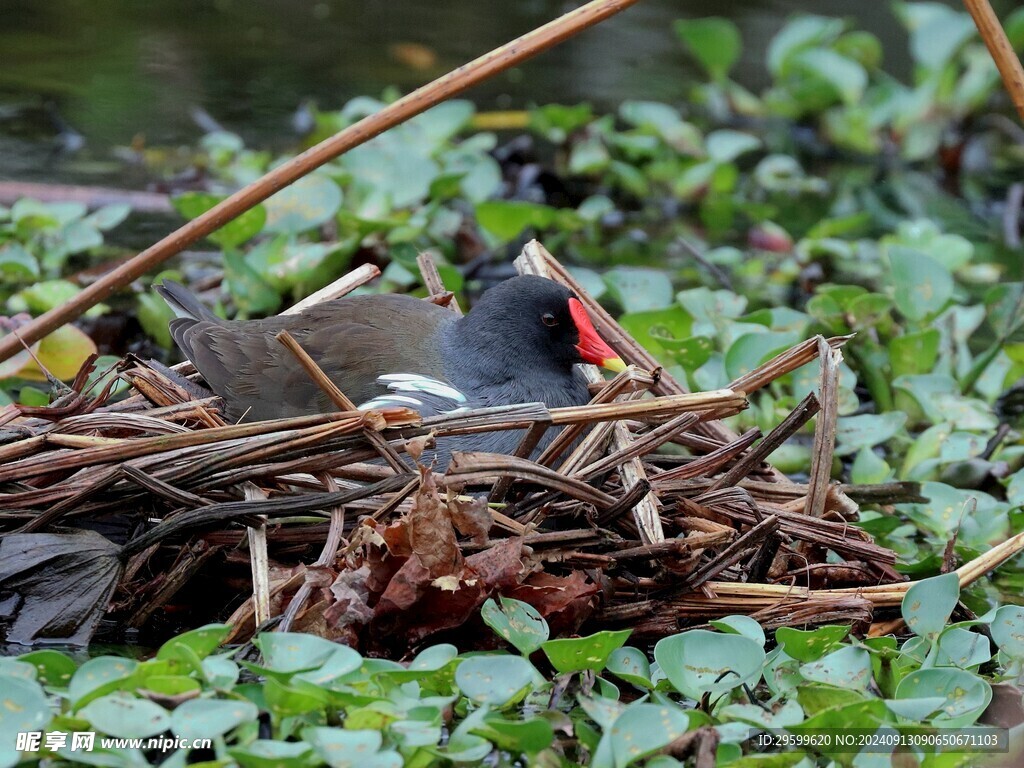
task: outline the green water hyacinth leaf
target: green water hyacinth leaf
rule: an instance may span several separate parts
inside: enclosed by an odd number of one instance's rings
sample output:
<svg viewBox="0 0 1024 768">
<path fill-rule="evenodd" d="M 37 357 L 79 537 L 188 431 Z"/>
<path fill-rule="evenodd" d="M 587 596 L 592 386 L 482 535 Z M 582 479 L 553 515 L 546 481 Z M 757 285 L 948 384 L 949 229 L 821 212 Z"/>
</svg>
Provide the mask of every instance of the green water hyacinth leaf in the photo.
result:
<svg viewBox="0 0 1024 768">
<path fill-rule="evenodd" d="M 775 307 L 762 309 L 748 314 L 742 319 L 746 322 L 761 324 L 774 331 L 791 331 L 804 335 L 810 323 L 810 317 L 806 314 L 787 307 Z"/>
<path fill-rule="evenodd" d="M 458 655 L 458 649 L 452 644 L 439 644 L 427 648 L 420 652 L 409 665 L 408 671 L 413 672 L 435 671 L 444 667 Z"/>
<path fill-rule="evenodd" d="M 993 639 L 999 647 L 1002 652 L 1014 658 L 1024 658 L 1024 606 L 1014 605 L 1006 605 L 997 609 L 990 625 L 990 629 Z"/>
<path fill-rule="evenodd" d="M 787 655 L 781 646 L 777 646 L 767 655 L 763 673 L 766 684 L 773 694 L 794 694 L 799 686 L 805 683 L 799 672 L 800 662 Z"/>
<path fill-rule="evenodd" d="M 956 606 L 960 593 L 959 578 L 954 572 L 915 582 L 908 590 L 903 599 L 901 609 L 903 618 L 908 627 L 915 635 L 932 640 L 944 629 L 953 610 Z"/>
<path fill-rule="evenodd" d="M 755 641 L 740 635 L 729 635 L 703 630 L 691 630 L 659 640 L 654 651 L 655 659 L 673 687 L 689 697 L 699 700 L 704 693 L 717 694 L 726 692 L 743 684 L 755 685 L 761 674 L 765 659 L 764 649 Z"/>
<path fill-rule="evenodd" d="M 950 376 L 942 374 L 923 374 L 895 378 L 892 382 L 893 388 L 906 392 L 919 406 L 929 420 L 936 424 L 948 421 L 953 421 L 943 410 L 939 403 L 941 399 L 956 397 L 958 386 L 955 380 Z"/>
<path fill-rule="evenodd" d="M 865 414 L 843 417 L 838 420 L 836 430 L 836 454 L 842 456 L 852 454 L 863 448 L 869 448 L 889 440 L 901 430 L 907 421 L 907 414 L 900 412 L 889 412 L 884 414 Z"/>
<path fill-rule="evenodd" d="M 117 203 L 103 206 L 95 211 L 83 219 L 86 223 L 100 230 L 105 231 L 112 229 L 120 224 L 127 218 L 131 211 L 131 206 L 125 203 Z"/>
<path fill-rule="evenodd" d="M 446 101 L 429 109 L 406 123 L 405 127 L 421 131 L 432 144 L 439 145 L 455 136 L 467 126 L 472 118 L 475 111 L 475 105 L 469 101 L 460 99 Z"/>
<path fill-rule="evenodd" d="M 974 246 L 970 241 L 960 235 L 950 234 L 943 234 L 935 223 L 927 219 L 918 219 L 900 223 L 896 234 L 883 238 L 882 242 L 889 245 L 893 244 L 904 245 L 919 251 L 938 261 L 951 271 L 956 271 L 970 262 L 974 253 Z"/>
<path fill-rule="evenodd" d="M 317 762 L 313 759 L 313 749 L 309 744 L 298 742 L 291 742 L 259 739 L 243 747 L 236 747 L 228 750 L 228 754 L 244 768 L 304 768 Z"/>
<path fill-rule="evenodd" d="M 888 711 L 883 701 L 879 699 L 858 699 L 822 709 L 804 721 L 800 728 L 815 729 L 837 729 L 850 728 L 853 723 L 859 728 L 876 728 L 885 720 L 889 718 Z M 837 694 L 836 701 L 843 701 L 842 696 L 860 696 L 851 691 L 841 689 L 829 688 L 828 691 Z M 805 711 L 811 711 L 805 706 Z"/>
<path fill-rule="evenodd" d="M 381 731 L 400 718 L 401 714 L 399 708 L 390 702 L 377 699 L 371 701 L 364 706 L 350 706 L 346 711 L 345 724 L 347 728 L 357 730 L 363 729 Z M 309 715 L 313 719 L 318 720 L 323 716 L 319 713 Z"/>
<path fill-rule="evenodd" d="M 537 672 L 527 660 L 517 656 L 488 655 L 471 657 L 462 661 L 456 670 L 455 681 L 462 693 L 475 703 L 501 707 L 518 699 L 535 680 Z"/>
<path fill-rule="evenodd" d="M 202 673 L 208 684 L 217 689 L 230 689 L 236 683 L 240 671 L 238 666 L 230 657 L 234 652 L 208 657 L 202 660 L 201 665 Z"/>
<path fill-rule="evenodd" d="M 347 647 L 313 635 L 298 633 L 282 633 L 277 632 L 260 634 L 254 642 L 263 655 L 266 667 L 271 670 L 284 673 L 301 672 L 318 668 L 331 657 L 338 653 L 360 659 L 358 652 Z"/>
<path fill-rule="evenodd" d="M 652 326 L 649 332 L 652 339 L 664 349 L 667 356 L 689 372 L 695 371 L 706 363 L 715 351 L 715 344 L 713 338 L 706 336 L 695 336 L 682 340 L 661 336 L 659 326 Z"/>
<path fill-rule="evenodd" d="M 607 148 L 599 136 L 590 136 L 574 144 L 571 151 L 569 161 L 569 172 L 574 175 L 580 175 L 595 174 L 606 169 L 610 161 L 610 155 Z"/>
<path fill-rule="evenodd" d="M 554 144 L 562 144 L 568 136 L 589 123 L 594 119 L 593 109 L 588 103 L 582 103 L 574 105 L 551 104 L 538 107 L 530 110 L 530 129 L 541 134 Z"/>
<path fill-rule="evenodd" d="M 425 649 L 416 656 L 406 669 L 382 672 L 381 674 L 391 680 L 402 682 L 421 679 L 429 676 L 443 669 L 457 657 L 459 650 L 452 644 L 439 644 Z M 302 674 L 304 679 L 316 674 L 316 672 Z"/>
<path fill-rule="evenodd" d="M 137 312 L 138 319 L 148 337 L 165 349 L 173 348 L 173 341 L 168 326 L 169 322 L 175 318 L 175 314 L 166 301 L 152 291 L 137 295 L 138 305 Z"/>
<path fill-rule="evenodd" d="M 673 303 L 673 291 L 671 282 L 665 273 L 659 270 L 627 267 L 611 269 L 603 276 L 609 293 L 620 304 L 626 313 L 645 312 L 660 310 L 670 307 Z"/>
<path fill-rule="evenodd" d="M 780 332 L 767 331 L 743 334 L 731 344 L 725 355 L 724 361 L 727 375 L 734 380 L 754 370 L 757 366 L 792 346 L 801 339 L 796 332 Z"/>
<path fill-rule="evenodd" d="M 892 374 L 893 378 L 905 375 L 925 374 L 931 372 L 938 358 L 939 347 L 941 335 L 937 328 L 930 328 L 918 332 L 910 333 L 892 338 L 889 343 L 889 351 Z"/>
<path fill-rule="evenodd" d="M 180 697 L 184 694 L 200 694 L 202 687 L 200 681 L 185 675 L 153 675 L 147 677 L 144 681 L 140 681 L 138 690 L 146 695 L 153 693 L 169 697 Z"/>
<path fill-rule="evenodd" d="M 280 294 L 266 282 L 254 268 L 248 264 L 245 257 L 240 252 L 228 250 L 224 253 L 225 279 L 229 291 L 242 315 L 272 315 L 281 304 Z"/>
<path fill-rule="evenodd" d="M 404 142 L 398 133 L 389 139 L 386 134 L 375 141 L 355 148 L 341 159 L 340 163 L 352 176 L 360 197 L 365 199 L 359 207 L 360 218 L 384 218 L 396 210 L 413 206 L 422 201 L 430 194 L 430 186 L 440 174 L 440 168 L 429 155 L 434 147 Z"/>
<path fill-rule="evenodd" d="M 340 209 L 342 202 L 342 190 L 334 181 L 321 174 L 309 174 L 276 193 L 265 202 L 265 231 L 276 233 L 295 234 L 315 228 L 331 220 Z"/>
<path fill-rule="evenodd" d="M 431 747 L 435 745 L 441 740 L 442 732 L 440 720 L 436 722 L 409 719 L 392 722 L 389 726 L 389 732 L 395 740 L 400 748 Z"/>
<path fill-rule="evenodd" d="M 862 448 L 857 454 L 851 467 L 850 472 L 851 481 L 855 484 L 871 484 L 882 483 L 892 479 L 893 471 L 883 458 L 869 448 Z"/>
<path fill-rule="evenodd" d="M 631 634 L 631 630 L 621 630 L 619 631 L 602 631 L 583 638 L 565 638 L 547 641 L 542 646 L 552 665 L 559 673 L 566 673 L 587 670 L 599 671 L 604 668 L 611 653 L 616 649 L 622 646 Z"/>
<path fill-rule="evenodd" d="M 272 714 L 278 717 L 286 717 L 296 715 L 301 715 L 322 710 L 327 703 L 329 698 L 328 692 L 321 687 L 300 679 L 293 679 L 287 684 L 280 682 L 273 677 L 268 677 L 263 685 L 263 692 L 266 704 Z"/>
<path fill-rule="evenodd" d="M 61 231 L 61 240 L 55 251 L 44 256 L 43 263 L 52 268 L 59 267 L 64 256 L 84 252 L 97 247 L 103 244 L 103 237 L 99 230 L 84 221 L 73 221 L 64 226 Z"/>
<path fill-rule="evenodd" d="M 921 321 L 938 314 L 953 296 L 953 280 L 949 270 L 936 260 L 916 250 L 902 246 L 892 246 L 888 250 L 896 306 L 903 315 L 910 320 Z"/>
<path fill-rule="evenodd" d="M 502 180 L 501 169 L 497 162 L 489 155 L 468 151 L 463 146 L 445 155 L 445 172 L 458 177 L 458 186 L 464 196 L 472 203 L 480 203 L 495 195 L 501 186 Z"/>
<path fill-rule="evenodd" d="M 369 730 L 352 730 L 339 728 L 315 727 L 303 730 L 302 735 L 312 746 L 315 752 L 332 768 L 399 768 L 403 763 L 401 756 L 393 750 L 381 750 L 383 738 L 379 731 Z"/>
<path fill-rule="evenodd" d="M 0 247 L 0 273 L 6 280 L 27 281 L 36 279 L 41 275 L 38 262 L 34 256 L 20 244 L 16 242 L 9 242 Z"/>
<path fill-rule="evenodd" d="M 579 695 L 577 699 L 582 709 L 592 721 L 603 729 L 609 729 L 617 719 L 626 709 L 626 705 L 616 700 L 602 697 L 594 697 Z"/>
<path fill-rule="evenodd" d="M 739 32 L 735 24 L 727 19 L 716 17 L 678 20 L 674 25 L 675 32 L 688 50 L 713 80 L 720 81 L 725 80 L 740 55 L 742 45 Z"/>
<path fill-rule="evenodd" d="M 1009 334 L 1010 330 L 1016 327 L 1023 322 L 1017 301 L 1024 289 L 1024 283 L 1016 282 L 1005 282 L 1000 285 L 994 286 L 985 293 L 984 301 L 990 323 L 1001 333 Z M 1020 348 L 1010 345 L 1006 345 L 1011 349 Z"/>
<path fill-rule="evenodd" d="M 924 721 L 945 704 L 946 700 L 945 696 L 935 697 L 916 698 L 906 699 L 889 699 L 885 700 L 886 705 L 890 711 L 902 718 L 913 721 Z"/>
<path fill-rule="evenodd" d="M 18 733 L 42 731 L 54 716 L 45 693 L 37 681 L 0 674 L 0 760 L 7 765 L 13 765 L 18 762 L 13 750 Z"/>
<path fill-rule="evenodd" d="M 231 626 L 224 624 L 211 624 L 184 633 L 169 640 L 157 651 L 156 659 L 178 659 L 182 657 L 184 647 L 191 651 L 189 658 L 193 656 L 204 659 L 217 649 L 230 632 Z"/>
<path fill-rule="evenodd" d="M 511 644 L 524 656 L 528 656 L 540 648 L 549 636 L 549 628 L 545 620 L 534 607 L 525 602 L 499 596 L 500 606 L 492 599 L 487 599 L 481 609 L 481 618 L 499 636 Z"/>
<path fill-rule="evenodd" d="M 149 700 L 135 698 L 125 693 L 117 692 L 94 700 L 80 710 L 78 714 L 85 719 L 96 729 L 111 736 L 122 738 L 140 738 L 154 736 L 167 730 L 171 723 L 170 715 L 164 708 Z"/>
<path fill-rule="evenodd" d="M 597 299 L 604 295 L 608 291 L 601 274 L 594 270 L 583 267 L 572 267 L 567 269 L 570 274 L 592 298 Z M 580 207 L 581 214 L 588 201 L 585 201 Z M 598 198 L 590 198 L 589 201 L 594 201 Z"/>
<path fill-rule="evenodd" d="M 811 631 L 799 630 L 788 627 L 780 627 L 776 634 L 776 640 L 788 656 L 800 662 L 810 662 L 819 659 L 838 645 L 850 633 L 850 626 L 825 626 Z"/>
<path fill-rule="evenodd" d="M 430 750 L 435 754 L 457 763 L 468 763 L 476 765 L 492 752 L 493 748 L 490 742 L 472 733 L 475 729 L 483 726 L 485 720 L 490 713 L 487 706 L 483 706 L 471 712 L 467 716 L 453 731 L 447 747 L 443 750 Z"/>
<path fill-rule="evenodd" d="M 901 680 L 896 689 L 896 699 L 914 699 L 942 697 L 946 700 L 940 707 L 941 712 L 931 720 L 936 725 L 960 727 L 972 724 L 982 713 L 991 701 L 992 693 L 990 684 L 974 673 L 954 668 L 928 668 L 914 671 Z"/>
<path fill-rule="evenodd" d="M 879 293 L 868 293 L 851 299 L 847 310 L 851 323 L 851 327 L 855 330 L 863 330 L 891 322 L 891 310 L 894 305 L 893 298 Z"/>
<path fill-rule="evenodd" d="M 486 201 L 477 205 L 475 209 L 478 224 L 498 243 L 507 243 L 528 229 L 542 230 L 551 225 L 554 220 L 556 212 L 554 208 L 544 205 L 520 201 Z"/>
<path fill-rule="evenodd" d="M 938 70 L 945 66 L 961 47 L 969 40 L 977 35 L 977 29 L 969 16 L 937 3 L 916 3 L 900 2 L 893 5 L 894 10 L 901 19 L 910 32 L 910 47 L 914 60 L 929 69 Z"/>
<path fill-rule="evenodd" d="M 525 720 L 509 720 L 496 716 L 490 716 L 484 720 L 484 724 L 473 729 L 472 733 L 484 737 L 498 748 L 514 753 L 535 754 L 549 747 L 554 741 L 554 732 L 550 722 L 540 717 L 535 717 Z"/>
<path fill-rule="evenodd" d="M 637 648 L 625 646 L 615 649 L 609 657 L 606 667 L 607 671 L 619 678 L 641 689 L 650 689 L 655 686 L 651 681 L 650 665 L 645 653 Z"/>
<path fill-rule="evenodd" d="M 172 712 L 170 726 L 175 735 L 182 739 L 212 738 L 226 734 L 243 723 L 253 721 L 258 717 L 259 711 L 256 705 L 249 701 L 234 699 L 207 699 L 199 698 L 183 702 Z"/>
<path fill-rule="evenodd" d="M 938 640 L 938 651 L 937 666 L 954 666 L 964 669 L 977 667 L 991 659 L 992 655 L 988 638 L 981 634 L 962 627 L 949 627 L 942 632 Z"/>
<path fill-rule="evenodd" d="M 795 53 L 810 47 L 833 41 L 844 31 L 844 20 L 811 15 L 801 15 L 786 24 L 770 41 L 767 53 L 768 68 L 775 76 L 782 75 L 791 58 Z"/>
<path fill-rule="evenodd" d="M 610 732 L 611 749 L 616 768 L 624 768 L 663 748 L 688 730 L 690 721 L 686 712 L 677 706 L 670 704 L 660 705 L 641 702 L 630 705 L 615 721 Z"/>
<path fill-rule="evenodd" d="M 721 717 L 769 728 L 780 728 L 790 726 L 798 726 L 803 722 L 805 715 L 797 700 L 791 699 L 774 711 L 766 710 L 759 706 L 752 704 L 730 704 L 717 711 Z"/>
<path fill-rule="evenodd" d="M 209 240 L 226 249 L 235 248 L 251 239 L 262 230 L 267 220 L 267 212 L 263 204 L 253 207 L 219 228 L 208 236 Z M 187 192 L 172 199 L 172 203 L 177 211 L 186 219 L 195 219 L 223 200 L 223 196 L 202 192 Z"/>
<path fill-rule="evenodd" d="M 666 104 L 648 101 L 626 101 L 619 107 L 619 113 L 623 120 L 644 131 L 652 132 L 678 152 L 685 155 L 698 156 L 703 154 L 703 138 L 699 130 L 693 125 L 682 120 L 678 110 Z"/>
<path fill-rule="evenodd" d="M 738 318 L 746 309 L 747 299 L 727 290 L 713 291 L 704 287 L 680 291 L 676 296 L 677 301 L 701 327 L 694 327 L 694 333 L 712 335 L 716 327 L 715 320 Z"/>
<path fill-rule="evenodd" d="M 351 239 L 333 243 L 304 243 L 290 242 L 284 235 L 274 239 L 263 241 L 249 251 L 245 258 L 246 263 L 275 291 L 284 292 L 298 285 L 309 285 L 318 289 L 339 271 L 356 245 L 355 241 Z"/>
<path fill-rule="evenodd" d="M 683 763 L 667 755 L 656 755 L 645 763 L 646 768 L 683 768 Z M 722 747 L 720 746 L 718 754 L 720 760 Z M 730 765 L 737 764 L 730 761 Z"/>
<path fill-rule="evenodd" d="M 808 75 L 821 79 L 828 83 L 842 101 L 847 104 L 856 103 L 863 95 L 868 82 L 867 73 L 861 64 L 828 48 L 813 48 L 799 52 L 792 58 L 791 63 Z"/>
<path fill-rule="evenodd" d="M 41 314 L 69 301 L 81 292 L 81 288 L 70 281 L 59 279 L 57 280 L 47 280 L 36 282 L 15 294 L 8 303 L 8 310 L 18 309 L 19 311 L 23 308 L 33 314 Z M 100 305 L 91 309 L 87 316 L 99 316 L 110 309 L 104 305 Z"/>
<path fill-rule="evenodd" d="M 703 197 L 707 190 L 712 184 L 715 175 L 719 167 L 716 163 L 709 161 L 689 166 L 676 180 L 673 186 L 674 193 L 688 202 L 696 202 Z"/>
<path fill-rule="evenodd" d="M 36 670 L 36 679 L 43 685 L 63 688 L 67 687 L 76 669 L 76 665 L 73 660 L 66 655 L 57 651 L 48 649 L 35 651 L 19 656 L 18 659 L 34 666 Z"/>
<path fill-rule="evenodd" d="M 869 653 L 863 648 L 852 646 L 846 646 L 828 654 L 816 661 L 801 665 L 800 672 L 805 679 L 844 688 L 863 690 L 871 683 L 871 661 Z"/>
<path fill-rule="evenodd" d="M 68 686 L 69 698 L 74 705 L 81 706 L 90 695 L 95 694 L 97 696 L 109 691 L 124 683 L 132 675 L 139 665 L 135 660 L 109 656 L 100 656 L 89 660 L 80 666 L 73 676 Z"/>
<path fill-rule="evenodd" d="M 829 711 L 865 702 L 865 692 L 808 682 L 801 677 L 801 681 L 796 690 L 790 693 L 796 695 L 798 702 L 810 718 Z"/>
<path fill-rule="evenodd" d="M 1006 482 L 1006 493 L 1008 503 L 1014 506 L 1024 506 L 1024 469 L 1021 469 L 1010 476 Z"/>
<path fill-rule="evenodd" d="M 667 351 L 662 344 L 662 340 L 685 339 L 691 335 L 692 317 L 687 311 L 679 307 L 671 307 L 666 309 L 646 312 L 625 313 L 619 318 L 619 322 L 638 342 L 655 355 L 666 355 Z"/>
<path fill-rule="evenodd" d="M 4 657 L 0 657 L 0 677 L 14 677 L 22 679 L 35 681 L 37 672 L 33 665 L 14 658 Z"/>
<path fill-rule="evenodd" d="M 758 622 L 748 616 L 740 615 L 730 615 L 720 619 L 709 621 L 710 625 L 724 633 L 737 634 L 750 638 L 763 647 L 766 641 L 764 630 Z"/>
</svg>

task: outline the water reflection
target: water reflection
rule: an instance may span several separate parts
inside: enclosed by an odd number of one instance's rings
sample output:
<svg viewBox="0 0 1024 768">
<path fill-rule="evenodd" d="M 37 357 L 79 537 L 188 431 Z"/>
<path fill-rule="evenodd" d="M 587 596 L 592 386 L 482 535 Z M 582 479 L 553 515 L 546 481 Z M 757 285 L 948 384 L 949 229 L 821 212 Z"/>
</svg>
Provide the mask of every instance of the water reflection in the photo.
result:
<svg viewBox="0 0 1024 768">
<path fill-rule="evenodd" d="M 54 103 L 63 119 L 86 138 L 92 148 L 128 143 L 140 131 L 152 143 L 191 141 L 198 130 L 189 117 L 189 107 L 198 106 L 250 139 L 268 140 L 283 135 L 294 107 L 306 97 L 331 108 L 358 94 L 376 94 L 390 84 L 409 89 L 577 5 L 553 0 L 519 0 L 509 3 L 450 0 L 440 3 L 417 0 L 323 0 L 314 3 L 291 0 L 111 0 L 99 4 L 85 0 L 7 0 L 0 36 L 0 132 L 10 137 L 30 130 L 12 128 L 13 115 L 31 113 L 47 100 Z M 817 13 L 849 16 L 882 38 L 891 68 L 906 75 L 905 39 L 887 4 L 857 0 L 733 0 L 699 0 L 681 5 L 673 0 L 647 0 L 600 27 L 473 91 L 473 97 L 485 108 L 516 108 L 535 102 L 588 100 L 607 107 L 627 98 L 674 99 L 680 92 L 680 78 L 693 75 L 669 27 L 677 16 L 730 15 L 741 25 L 747 45 L 738 71 L 740 81 L 754 87 L 763 83 L 762 63 L 765 44 L 790 13 L 812 9 Z M 0 168 L 4 176 L 20 175 L 9 145 Z M 36 112 L 28 127 L 54 130 L 46 114 Z"/>
</svg>

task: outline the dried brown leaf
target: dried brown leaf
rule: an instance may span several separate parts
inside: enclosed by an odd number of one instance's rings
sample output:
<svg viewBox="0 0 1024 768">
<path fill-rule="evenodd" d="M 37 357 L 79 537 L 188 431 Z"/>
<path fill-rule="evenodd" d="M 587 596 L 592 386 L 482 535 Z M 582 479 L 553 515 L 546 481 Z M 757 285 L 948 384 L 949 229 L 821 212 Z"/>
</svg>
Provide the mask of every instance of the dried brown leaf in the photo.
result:
<svg viewBox="0 0 1024 768">
<path fill-rule="evenodd" d="M 410 646 L 435 633 L 460 626 L 472 616 L 486 597 L 486 593 L 479 578 L 462 579 L 455 575 L 446 575 L 441 583 L 444 588 L 437 586 L 418 555 L 414 554 L 402 566 L 391 580 L 375 607 L 370 626 L 371 641 L 384 646 L 395 645 Z"/>
<path fill-rule="evenodd" d="M 458 532 L 469 537 L 474 544 L 483 545 L 488 542 L 488 534 L 493 522 L 487 503 L 486 497 L 480 496 L 467 499 L 449 494 L 448 502 L 447 502 L 451 520 Z"/>
<path fill-rule="evenodd" d="M 520 582 L 524 569 L 522 558 L 523 550 L 522 539 L 517 537 L 502 540 L 488 549 L 472 555 L 466 559 L 466 566 L 480 578 L 483 585 L 488 591 L 513 587 Z"/>
<path fill-rule="evenodd" d="M 406 453 L 412 457 L 418 463 L 425 449 L 433 444 L 434 440 L 433 432 L 427 434 L 411 438 L 406 441 L 405 446 Z"/>
<path fill-rule="evenodd" d="M 369 567 L 365 565 L 355 570 L 348 570 L 341 572 L 330 586 L 330 591 L 334 597 L 335 602 L 324 611 L 324 618 L 331 629 L 342 629 L 368 623 L 372 617 L 373 612 L 368 603 L 370 592 L 367 583 L 370 573 Z"/>
<path fill-rule="evenodd" d="M 463 559 L 459 549 L 449 509 L 438 493 L 435 477 L 429 469 L 421 468 L 420 486 L 414 495 L 411 510 L 408 517 L 410 546 L 412 550 L 428 573 L 431 580 L 444 576 L 461 573 L 463 566 Z"/>
</svg>

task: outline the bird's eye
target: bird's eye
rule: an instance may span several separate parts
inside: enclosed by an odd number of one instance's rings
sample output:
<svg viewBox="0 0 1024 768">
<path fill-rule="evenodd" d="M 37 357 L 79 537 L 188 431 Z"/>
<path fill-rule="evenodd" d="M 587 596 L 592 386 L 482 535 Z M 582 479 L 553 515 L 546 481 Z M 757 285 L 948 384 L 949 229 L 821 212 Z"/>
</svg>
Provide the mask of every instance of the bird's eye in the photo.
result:
<svg viewBox="0 0 1024 768">
<path fill-rule="evenodd" d="M 557 325 L 558 321 L 552 313 L 548 312 L 549 313 L 544 313 L 541 317 L 542 321 L 545 325 L 549 327 L 553 327 Z"/>
</svg>

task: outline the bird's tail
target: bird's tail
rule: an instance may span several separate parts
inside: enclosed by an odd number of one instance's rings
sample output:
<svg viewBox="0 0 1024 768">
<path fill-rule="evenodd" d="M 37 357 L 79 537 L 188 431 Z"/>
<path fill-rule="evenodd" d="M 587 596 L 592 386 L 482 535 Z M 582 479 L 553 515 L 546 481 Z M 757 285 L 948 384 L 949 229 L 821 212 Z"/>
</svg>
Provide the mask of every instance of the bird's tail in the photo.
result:
<svg viewBox="0 0 1024 768">
<path fill-rule="evenodd" d="M 223 322 L 211 311 L 189 290 L 177 282 L 166 280 L 161 284 L 153 287 L 169 305 L 177 317 L 197 321 L 206 321 L 219 324 Z"/>
</svg>

